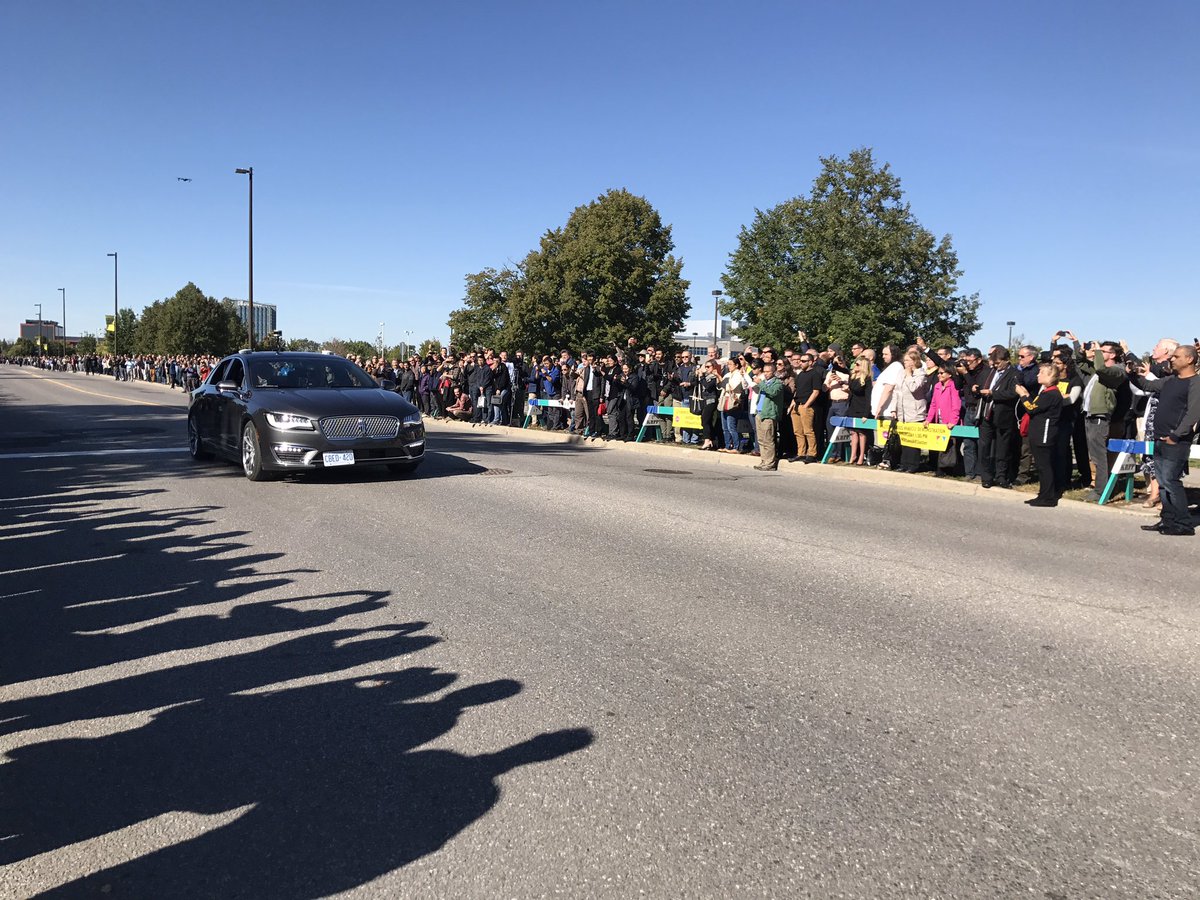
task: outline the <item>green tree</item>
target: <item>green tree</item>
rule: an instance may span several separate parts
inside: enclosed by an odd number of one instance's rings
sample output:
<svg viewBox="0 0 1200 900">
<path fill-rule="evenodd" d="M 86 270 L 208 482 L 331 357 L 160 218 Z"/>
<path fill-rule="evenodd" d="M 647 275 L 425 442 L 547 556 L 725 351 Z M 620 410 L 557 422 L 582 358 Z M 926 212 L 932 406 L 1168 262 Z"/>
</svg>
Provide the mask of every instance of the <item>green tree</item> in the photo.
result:
<svg viewBox="0 0 1200 900">
<path fill-rule="evenodd" d="M 27 338 L 21 337 L 11 344 L 7 352 L 13 357 L 24 356 L 33 356 L 37 355 L 37 347 L 34 341 Z"/>
<path fill-rule="evenodd" d="M 417 354 L 423 359 L 432 354 L 436 354 L 441 350 L 442 344 L 437 338 L 427 338 L 421 342 L 417 350 Z"/>
<path fill-rule="evenodd" d="M 903 196 L 899 180 L 887 164 L 877 166 L 869 147 L 852 151 L 848 158 L 824 157 L 810 196 L 798 196 L 766 211 L 757 210 L 751 226 L 741 228 L 738 245 L 722 278 L 726 296 L 720 308 L 739 322 L 738 334 L 750 343 L 794 344 L 801 329 L 813 343 L 862 341 L 870 346 L 906 341 L 919 334 L 935 345 L 943 342 L 962 346 L 979 328 L 977 294 L 966 296 L 955 293 L 961 271 L 949 235 L 938 238 L 917 222 Z"/>
<path fill-rule="evenodd" d="M 371 342 L 359 340 L 346 340 L 334 337 L 323 342 L 320 347 L 321 350 L 327 350 L 337 355 L 345 357 L 352 355 L 368 358 L 375 357 L 377 350 Z"/>
<path fill-rule="evenodd" d="M 648 201 L 623 190 L 610 190 L 589 204 L 575 208 L 564 226 L 545 233 L 537 250 L 531 251 L 516 269 L 487 269 L 467 277 L 467 295 L 463 305 L 450 316 L 456 346 L 468 347 L 479 344 L 544 352 L 564 347 L 601 349 L 635 336 L 640 342 L 668 343 L 688 312 L 687 281 L 681 278 L 682 261 L 673 256 L 671 231 Z"/>
<path fill-rule="evenodd" d="M 114 339 L 110 331 L 110 340 L 115 340 L 115 352 L 126 355 L 136 352 L 136 348 L 138 339 L 137 334 L 140 322 L 138 317 L 131 308 L 121 308 L 118 312 L 116 320 L 116 334 Z"/>
<path fill-rule="evenodd" d="M 319 344 L 312 340 L 304 338 L 291 339 L 287 343 L 287 350 L 297 352 L 317 352 L 321 349 Z"/>
<path fill-rule="evenodd" d="M 499 271 L 489 267 L 480 272 L 467 275 L 464 305 L 450 314 L 448 323 L 452 333 L 455 346 L 468 349 L 496 346 L 503 331 L 513 290 L 520 277 L 519 273 L 507 267 Z"/>
<path fill-rule="evenodd" d="M 159 300 L 143 308 L 137 319 L 137 326 L 130 341 L 128 332 L 122 332 L 118 338 L 118 348 L 124 348 L 123 353 L 133 352 L 144 355 L 162 353 L 159 332 L 163 319 L 162 313 L 164 301 Z M 119 319 L 118 329 L 122 324 Z"/>
<path fill-rule="evenodd" d="M 80 339 L 76 348 L 78 353 L 83 355 L 94 354 L 97 352 L 97 340 L 95 336 L 91 334 L 84 334 Z"/>
<path fill-rule="evenodd" d="M 230 331 L 229 309 L 214 298 L 207 296 L 194 284 L 189 282 L 172 297 L 163 301 L 162 319 L 158 331 L 158 342 L 161 353 L 191 355 L 209 353 L 223 355 L 236 349 Z"/>
</svg>

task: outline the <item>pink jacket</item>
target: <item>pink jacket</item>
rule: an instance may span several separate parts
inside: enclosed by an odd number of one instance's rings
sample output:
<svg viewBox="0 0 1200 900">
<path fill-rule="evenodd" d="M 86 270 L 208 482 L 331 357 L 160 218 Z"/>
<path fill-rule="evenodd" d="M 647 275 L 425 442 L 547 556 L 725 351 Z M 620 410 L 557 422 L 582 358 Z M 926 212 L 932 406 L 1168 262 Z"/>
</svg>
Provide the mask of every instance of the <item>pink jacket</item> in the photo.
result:
<svg viewBox="0 0 1200 900">
<path fill-rule="evenodd" d="M 936 383 L 930 396 L 926 422 L 953 425 L 958 425 L 961 408 L 961 401 L 959 393 L 952 380 Z"/>
</svg>

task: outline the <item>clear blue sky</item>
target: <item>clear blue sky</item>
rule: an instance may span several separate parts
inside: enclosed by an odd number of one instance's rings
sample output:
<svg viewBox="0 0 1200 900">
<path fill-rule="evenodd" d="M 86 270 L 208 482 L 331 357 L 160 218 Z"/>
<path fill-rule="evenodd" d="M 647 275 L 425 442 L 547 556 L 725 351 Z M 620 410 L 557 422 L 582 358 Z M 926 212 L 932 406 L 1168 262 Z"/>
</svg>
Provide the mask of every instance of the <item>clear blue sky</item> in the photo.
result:
<svg viewBox="0 0 1200 900">
<path fill-rule="evenodd" d="M 59 318 L 59 287 L 66 287 L 69 330 L 100 332 L 112 302 L 111 250 L 120 252 L 121 305 L 138 309 L 192 281 L 214 296 L 246 296 L 246 179 L 234 167 L 255 167 L 255 300 L 277 304 L 285 337 L 374 339 L 382 320 L 388 341 L 447 335 L 446 316 L 461 301 L 464 274 L 519 259 L 577 206 L 616 186 L 644 195 L 671 225 L 699 319 L 711 315 L 711 297 L 741 228 L 755 212 L 808 190 L 821 157 L 868 145 L 899 174 L 917 219 L 936 233 L 951 233 L 965 274 L 959 285 L 983 299 L 980 345 L 1007 338 L 1006 319 L 1039 345 L 1061 326 L 1094 337 L 1124 336 L 1139 350 L 1165 334 L 1187 339 L 1200 332 L 1196 276 L 1200 180 L 1200 3 L 741 2 L 719 3 L 72 2 L 9 0 L 0 5 L 0 336 L 12 338 L 39 301 L 47 318 Z"/>
</svg>

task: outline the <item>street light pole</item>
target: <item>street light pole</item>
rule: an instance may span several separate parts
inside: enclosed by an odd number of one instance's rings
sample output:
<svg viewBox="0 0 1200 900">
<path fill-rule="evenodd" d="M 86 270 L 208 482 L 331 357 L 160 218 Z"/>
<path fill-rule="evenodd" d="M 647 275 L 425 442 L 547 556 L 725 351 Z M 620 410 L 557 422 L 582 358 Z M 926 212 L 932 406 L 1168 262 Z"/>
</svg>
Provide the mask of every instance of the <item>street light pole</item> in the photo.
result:
<svg viewBox="0 0 1200 900">
<path fill-rule="evenodd" d="M 235 174 L 248 174 L 249 192 L 249 292 L 247 321 L 248 335 L 248 349 L 254 350 L 254 306 L 253 301 L 254 295 L 253 260 L 253 167 L 235 169 Z"/>
<path fill-rule="evenodd" d="M 42 304 L 40 303 L 35 304 L 38 310 L 38 357 L 41 358 L 42 340 Z"/>
<path fill-rule="evenodd" d="M 716 347 L 719 337 L 719 297 L 723 294 L 723 290 L 713 290 L 711 293 L 714 299 L 714 316 L 713 343 Z"/>
<path fill-rule="evenodd" d="M 118 254 L 116 252 L 106 254 L 114 259 L 114 312 L 113 333 L 111 355 L 116 358 L 117 352 L 118 314 Z"/>
<path fill-rule="evenodd" d="M 1008 347 L 1011 351 L 1012 343 L 1012 330 L 1016 323 L 1015 321 L 1007 321 L 1006 323 L 1009 329 L 1008 340 Z"/>
<path fill-rule="evenodd" d="M 66 357 L 67 353 L 67 337 L 65 303 L 65 288 L 61 288 L 57 289 L 62 293 L 62 317 L 63 339 L 63 356 Z"/>
</svg>

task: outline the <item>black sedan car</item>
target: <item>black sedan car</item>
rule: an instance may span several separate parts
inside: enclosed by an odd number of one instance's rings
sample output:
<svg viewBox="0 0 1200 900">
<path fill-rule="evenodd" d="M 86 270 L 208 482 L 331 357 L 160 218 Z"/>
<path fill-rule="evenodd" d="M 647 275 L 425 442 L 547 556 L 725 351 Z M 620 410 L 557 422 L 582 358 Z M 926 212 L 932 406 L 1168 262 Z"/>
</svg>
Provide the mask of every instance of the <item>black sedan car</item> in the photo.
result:
<svg viewBox="0 0 1200 900">
<path fill-rule="evenodd" d="M 188 446 L 193 459 L 203 459 L 215 454 L 240 462 L 247 479 L 260 482 L 274 473 L 346 466 L 385 465 L 395 473 L 410 473 L 422 462 L 425 448 L 425 431 L 417 408 L 350 361 L 332 354 L 243 351 L 220 360 L 203 385 L 192 392 L 188 418 Z"/>
</svg>

